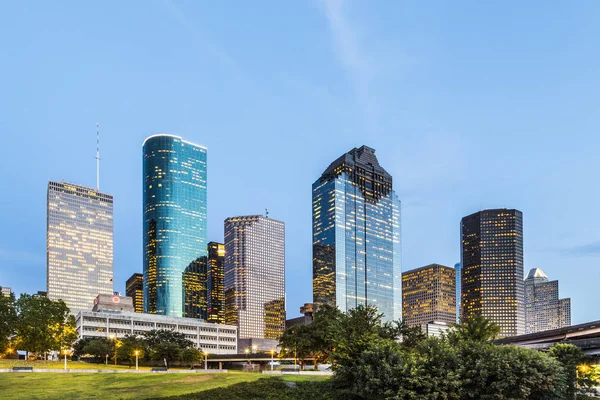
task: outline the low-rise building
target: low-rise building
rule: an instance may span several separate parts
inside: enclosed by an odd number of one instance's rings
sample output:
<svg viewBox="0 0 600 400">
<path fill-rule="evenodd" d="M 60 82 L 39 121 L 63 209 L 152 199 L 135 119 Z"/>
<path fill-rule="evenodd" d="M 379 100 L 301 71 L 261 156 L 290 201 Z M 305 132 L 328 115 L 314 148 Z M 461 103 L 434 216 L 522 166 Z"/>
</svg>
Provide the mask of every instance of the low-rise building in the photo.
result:
<svg viewBox="0 0 600 400">
<path fill-rule="evenodd" d="M 197 319 L 150 314 L 143 314 L 126 311 L 103 310 L 99 311 L 80 311 L 76 317 L 76 328 L 80 338 L 112 338 L 121 339 L 128 335 L 142 335 L 146 332 L 156 329 L 167 329 L 182 333 L 200 349 L 213 354 L 237 354 L 237 327 L 235 326 L 207 323 Z"/>
<path fill-rule="evenodd" d="M 12 291 L 10 287 L 1 287 L 0 285 L 0 295 L 8 297 L 12 294 Z"/>
<path fill-rule="evenodd" d="M 424 334 L 428 337 L 440 337 L 450 329 L 450 325 L 444 322 L 434 321 L 429 323 L 421 325 L 421 329 Z"/>
<path fill-rule="evenodd" d="M 100 294 L 94 300 L 94 305 L 92 311 L 97 312 L 106 310 L 111 311 L 136 312 L 135 311 L 132 298 L 127 296 L 121 296 L 117 294 L 112 295 L 108 295 Z"/>
</svg>

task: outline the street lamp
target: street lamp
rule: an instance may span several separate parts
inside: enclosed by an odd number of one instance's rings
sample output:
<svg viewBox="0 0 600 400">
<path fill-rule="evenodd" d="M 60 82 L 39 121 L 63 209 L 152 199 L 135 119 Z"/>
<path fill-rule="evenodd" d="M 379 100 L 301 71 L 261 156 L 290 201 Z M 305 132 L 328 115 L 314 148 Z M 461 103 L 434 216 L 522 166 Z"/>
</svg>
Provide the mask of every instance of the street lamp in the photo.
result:
<svg viewBox="0 0 600 400">
<path fill-rule="evenodd" d="M 255 354 L 257 350 L 257 345 L 253 345 L 252 348 L 252 353 Z"/>
<path fill-rule="evenodd" d="M 68 350 L 66 349 L 63 350 L 64 354 L 64 369 L 66 372 L 67 368 L 67 356 Z"/>
<path fill-rule="evenodd" d="M 245 349 L 245 353 L 247 357 L 247 364 L 250 364 L 249 356 L 250 350 L 251 349 L 247 348 Z"/>
<path fill-rule="evenodd" d="M 203 369 L 207 370 L 207 362 L 208 352 L 204 352 L 205 360 L 205 368 Z"/>
<path fill-rule="evenodd" d="M 135 350 L 136 362 L 136 371 L 139 371 L 138 358 L 139 354 L 139 350 Z"/>
<path fill-rule="evenodd" d="M 105 360 L 105 364 L 107 367 L 108 363 L 108 360 L 109 354 L 106 354 Z"/>
<path fill-rule="evenodd" d="M 273 365 L 274 361 L 273 359 L 274 355 L 274 351 L 272 348 L 270 352 L 271 354 L 271 371 L 273 371 Z"/>
</svg>

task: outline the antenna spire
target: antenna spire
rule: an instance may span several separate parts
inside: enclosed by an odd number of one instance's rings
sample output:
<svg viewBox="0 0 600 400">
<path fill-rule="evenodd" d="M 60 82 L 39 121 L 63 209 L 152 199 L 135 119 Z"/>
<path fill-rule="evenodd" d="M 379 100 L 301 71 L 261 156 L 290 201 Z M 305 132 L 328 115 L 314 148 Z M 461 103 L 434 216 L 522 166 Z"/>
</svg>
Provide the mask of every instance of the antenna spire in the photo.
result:
<svg viewBox="0 0 600 400">
<path fill-rule="evenodd" d="M 99 123 L 96 124 L 97 141 L 96 158 L 95 156 L 96 162 L 96 189 L 99 190 L 100 188 L 100 160 L 99 139 Z"/>
</svg>

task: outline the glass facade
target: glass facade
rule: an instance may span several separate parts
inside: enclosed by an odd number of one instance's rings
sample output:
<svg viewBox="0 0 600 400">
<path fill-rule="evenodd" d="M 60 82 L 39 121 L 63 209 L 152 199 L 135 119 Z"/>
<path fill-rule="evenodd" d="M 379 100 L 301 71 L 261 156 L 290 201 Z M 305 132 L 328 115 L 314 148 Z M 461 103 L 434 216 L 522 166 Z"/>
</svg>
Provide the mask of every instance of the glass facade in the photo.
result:
<svg viewBox="0 0 600 400">
<path fill-rule="evenodd" d="M 81 310 L 92 310 L 94 298 L 100 294 L 113 294 L 113 197 L 93 189 L 64 182 L 49 181 L 47 199 L 47 294 L 50 299 L 63 299 L 73 314 Z"/>
<path fill-rule="evenodd" d="M 225 270 L 224 279 L 225 301 L 225 323 L 238 326 L 239 339 L 279 339 L 283 333 L 285 326 L 285 227 L 283 222 L 261 216 L 260 215 L 228 218 L 225 222 Z"/>
<path fill-rule="evenodd" d="M 185 313 L 184 273 L 187 271 L 190 278 L 197 272 L 198 260 L 207 255 L 207 149 L 172 135 L 155 135 L 146 139 L 143 145 L 143 208 L 144 308 L 145 312 L 180 317 Z M 197 290 L 197 286 L 191 284 L 187 286 Z"/>
<path fill-rule="evenodd" d="M 218 323 L 221 324 L 225 322 L 224 278 L 224 259 L 225 251 L 224 244 L 215 242 L 208 242 L 208 279 L 207 286 L 208 296 L 207 300 L 208 314 L 208 322 Z"/>
<path fill-rule="evenodd" d="M 433 322 L 442 322 L 446 324 L 452 324 L 456 322 L 456 269 L 437 264 L 432 264 L 427 266 L 402 273 L 403 307 L 403 320 L 410 326 L 419 326 Z"/>
<path fill-rule="evenodd" d="M 456 322 L 458 323 L 460 322 L 461 314 L 461 263 L 456 263 L 454 266 L 456 273 Z"/>
<path fill-rule="evenodd" d="M 313 223 L 313 291 L 314 303 L 336 305 L 344 312 L 361 304 L 375 305 L 384 316 L 384 321 L 401 319 L 402 303 L 400 249 L 400 202 L 392 188 L 392 178 L 379 164 L 374 149 L 363 146 L 354 149 L 334 161 L 313 185 L 312 193 Z"/>
<path fill-rule="evenodd" d="M 143 293 L 143 274 L 138 273 L 134 273 L 126 282 L 126 296 L 133 298 L 133 303 L 135 312 L 139 313 L 143 313 L 144 302 Z"/>
<path fill-rule="evenodd" d="M 523 235 L 522 212 L 512 209 L 492 209 L 478 212 L 463 218 L 461 222 L 461 236 L 462 240 L 461 259 L 462 270 L 461 285 L 462 316 L 481 315 L 499 325 L 501 329 L 500 336 L 505 337 L 525 334 L 523 267 Z"/>
</svg>

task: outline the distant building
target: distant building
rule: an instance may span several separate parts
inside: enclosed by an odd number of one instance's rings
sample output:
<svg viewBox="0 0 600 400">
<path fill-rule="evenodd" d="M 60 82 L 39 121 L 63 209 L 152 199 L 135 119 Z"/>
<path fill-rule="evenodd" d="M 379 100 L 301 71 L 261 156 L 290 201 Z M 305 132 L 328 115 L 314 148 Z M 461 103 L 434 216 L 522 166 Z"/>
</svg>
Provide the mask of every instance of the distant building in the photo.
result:
<svg viewBox="0 0 600 400">
<path fill-rule="evenodd" d="M 438 322 L 434 321 L 426 324 L 421 325 L 421 329 L 424 334 L 428 337 L 440 337 L 444 334 L 450 329 L 450 325 L 443 322 Z"/>
<path fill-rule="evenodd" d="M 10 287 L 0 287 L 0 295 L 8 297 L 12 294 L 12 291 Z"/>
<path fill-rule="evenodd" d="M 198 349 L 214 354 L 237 354 L 237 328 L 233 326 L 211 324 L 195 319 L 157 315 L 105 310 L 100 312 L 84 311 L 78 313 L 76 317 L 76 328 L 80 338 L 112 338 L 121 339 L 128 335 L 141 335 L 153 329 L 167 329 L 185 334 L 185 337 L 193 342 Z"/>
<path fill-rule="evenodd" d="M 456 273 L 456 315 L 457 323 L 461 322 L 460 321 L 461 315 L 461 264 L 457 262 L 454 266 Z"/>
<path fill-rule="evenodd" d="M 275 341 L 282 336 L 285 326 L 285 242 L 284 223 L 264 216 L 256 215 L 229 218 L 225 220 L 225 273 L 224 278 L 225 300 L 225 323 L 238 326 L 238 335 L 240 339 L 267 339 Z"/>
<path fill-rule="evenodd" d="M 184 271 L 182 280 L 183 284 L 183 293 L 184 297 L 183 310 L 183 316 L 189 318 L 196 318 L 205 321 L 207 317 L 207 257 L 203 256 L 193 261 Z"/>
<path fill-rule="evenodd" d="M 224 286 L 224 265 L 225 249 L 224 244 L 216 242 L 208 242 L 208 248 L 207 293 L 207 299 L 208 317 L 207 321 L 221 324 L 225 323 L 225 309 Z"/>
<path fill-rule="evenodd" d="M 135 312 L 139 313 L 143 313 L 143 303 L 144 305 L 143 296 L 143 274 L 138 273 L 134 273 L 126 282 L 126 296 L 133 298 L 133 303 Z"/>
<path fill-rule="evenodd" d="M 88 310 L 92 308 L 94 299 L 98 294 L 112 295 L 113 291 L 113 196 L 94 189 L 65 182 L 50 181 L 48 185 L 47 198 L 47 296 L 53 300 L 62 299 L 74 315 L 79 310 Z"/>
<path fill-rule="evenodd" d="M 131 297 L 115 295 L 105 295 L 99 294 L 94 300 L 94 305 L 92 311 L 96 312 L 103 311 L 113 311 L 134 312 L 134 307 L 133 300 Z"/>
<path fill-rule="evenodd" d="M 386 321 L 401 319 L 402 307 L 400 233 L 400 202 L 393 188 L 391 175 L 380 165 L 373 149 L 366 146 L 350 150 L 334 161 L 312 185 L 313 265 L 313 298 L 315 304 L 330 304 L 345 312 L 362 304 L 375 305 Z"/>
<path fill-rule="evenodd" d="M 420 326 L 434 321 L 449 324 L 456 323 L 456 271 L 452 268 L 437 264 L 432 264 L 427 266 L 404 272 L 402 276 L 403 308 L 403 321 L 410 326 Z"/>
<path fill-rule="evenodd" d="M 534 333 L 571 326 L 570 298 L 559 299 L 558 280 L 550 281 L 541 269 L 537 268 L 532 268 L 525 280 L 525 320 L 526 334 Z"/>
<path fill-rule="evenodd" d="M 313 316 L 315 309 L 314 303 L 306 303 L 300 307 L 300 312 L 302 316 L 296 318 L 288 319 L 286 321 L 286 329 L 292 326 L 299 325 L 306 325 L 310 324 L 313 320 Z"/>
<path fill-rule="evenodd" d="M 523 216 L 521 211 L 513 209 L 492 209 L 478 212 L 463 218 L 461 222 L 461 264 L 462 268 L 461 289 L 462 317 L 467 318 L 473 315 L 481 315 L 501 327 L 500 337 L 505 337 L 519 335 L 525 333 L 523 266 Z"/>
<path fill-rule="evenodd" d="M 164 134 L 149 136 L 143 143 L 143 237 L 144 311 L 148 313 L 180 317 L 184 314 L 197 313 L 197 309 L 191 308 L 185 309 L 184 278 L 188 278 L 188 286 L 197 289 L 195 280 L 198 273 L 198 261 L 206 258 L 207 232 L 207 149 L 176 136 Z M 192 298 L 198 294 L 189 294 Z"/>
</svg>

